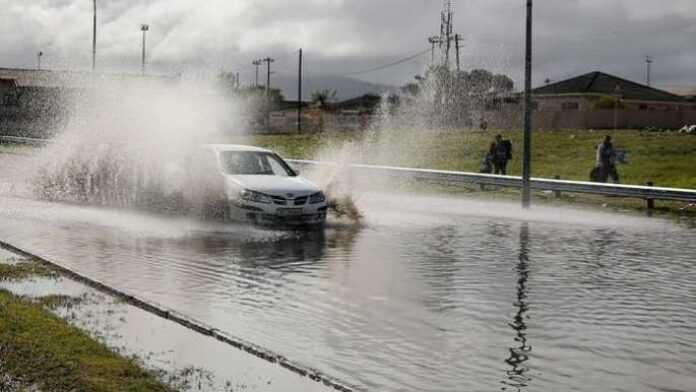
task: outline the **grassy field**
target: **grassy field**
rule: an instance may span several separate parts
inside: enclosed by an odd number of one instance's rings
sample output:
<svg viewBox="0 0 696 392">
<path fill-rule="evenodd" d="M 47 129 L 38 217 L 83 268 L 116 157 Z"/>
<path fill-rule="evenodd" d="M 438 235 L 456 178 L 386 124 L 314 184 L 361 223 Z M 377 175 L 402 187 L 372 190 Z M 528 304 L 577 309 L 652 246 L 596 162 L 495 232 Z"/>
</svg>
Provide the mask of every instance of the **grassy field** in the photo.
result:
<svg viewBox="0 0 696 392">
<path fill-rule="evenodd" d="M 627 163 L 618 167 L 623 183 L 642 185 L 651 180 L 657 186 L 688 188 L 696 188 L 696 136 L 673 133 L 658 133 L 633 130 L 607 131 L 574 130 L 536 132 L 533 136 L 532 163 L 532 175 L 536 177 L 551 177 L 558 175 L 564 179 L 586 181 L 594 164 L 596 145 L 601 142 L 605 134 L 612 134 L 617 148 L 628 150 Z M 343 144 L 350 143 L 360 146 L 360 151 L 368 153 L 359 156 L 362 162 L 426 168 L 466 171 L 478 171 L 481 159 L 497 132 L 465 131 L 424 131 L 417 134 L 409 133 L 400 138 L 395 132 L 385 137 L 378 137 L 365 133 L 327 133 L 312 135 L 260 135 L 253 138 L 256 144 L 275 149 L 287 157 L 298 158 L 315 158 L 319 150 L 334 149 Z M 521 169 L 522 131 L 503 131 L 499 132 L 513 142 L 513 159 L 509 166 L 509 174 L 520 175 Z M 383 150 L 390 152 L 384 155 Z"/>
<path fill-rule="evenodd" d="M 34 385 L 45 391 L 169 391 L 170 389 L 157 380 L 154 376 L 140 368 L 135 361 L 118 356 L 103 345 L 47 310 L 57 298 L 40 298 L 36 301 L 16 296 L 7 291 L 0 289 L 0 390 L 5 390 L 3 384 L 3 374 L 20 381 L 27 386 Z M 50 276 L 54 273 L 37 264 L 27 262 L 14 265 L 3 264 L 0 270 L 0 280 L 21 280 L 33 275 L 40 276 Z"/>
</svg>

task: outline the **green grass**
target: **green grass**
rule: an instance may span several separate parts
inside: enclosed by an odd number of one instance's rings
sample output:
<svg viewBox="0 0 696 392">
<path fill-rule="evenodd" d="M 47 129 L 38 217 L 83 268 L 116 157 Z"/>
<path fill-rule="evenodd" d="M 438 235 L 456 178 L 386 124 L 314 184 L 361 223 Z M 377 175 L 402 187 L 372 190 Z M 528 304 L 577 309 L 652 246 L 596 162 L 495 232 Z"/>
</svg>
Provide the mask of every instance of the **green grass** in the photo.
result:
<svg viewBox="0 0 696 392">
<path fill-rule="evenodd" d="M 38 277 L 51 278 L 57 276 L 56 272 L 41 264 L 30 262 L 20 262 L 16 264 L 6 264 L 0 263 L 0 281 L 15 281 L 22 280 L 33 277 Z"/>
<path fill-rule="evenodd" d="M 50 312 L 42 305 L 51 306 L 69 299 L 56 297 L 35 301 L 16 296 L 5 290 L 0 290 L 0 370 L 27 385 L 34 385 L 45 391 L 92 391 L 99 392 L 132 391 L 166 391 L 170 390 L 153 375 L 140 368 L 134 360 L 120 357 L 105 346 Z M 29 277 L 30 263 L 23 263 L 13 266 L 1 265 L 0 279 L 5 280 Z M 41 266 L 35 269 L 41 276 Z"/>
<path fill-rule="evenodd" d="M 643 185 L 650 181 L 656 186 L 696 189 L 696 136 L 671 132 L 661 133 L 632 130 L 609 131 L 605 130 L 558 130 L 534 132 L 532 140 L 532 173 L 533 177 L 552 178 L 559 175 L 562 179 L 582 181 L 589 181 L 589 173 L 595 162 L 596 147 L 608 133 L 614 137 L 615 147 L 628 150 L 627 164 L 618 166 L 622 184 Z M 320 155 L 324 159 L 331 159 L 331 154 L 317 154 L 322 151 L 336 151 L 340 146 L 351 143 L 358 147 L 355 154 L 351 156 L 352 162 L 459 171 L 478 172 L 482 157 L 497 133 L 501 133 L 513 142 L 513 158 L 508 167 L 508 174 L 521 175 L 522 132 L 493 130 L 485 132 L 478 130 L 451 130 L 453 131 L 390 132 L 382 136 L 363 132 L 275 135 L 258 135 L 253 137 L 254 144 L 270 148 L 289 158 L 316 159 Z M 546 197 L 536 197 L 537 201 L 552 203 L 568 203 L 598 205 L 619 209 L 645 210 L 647 203 L 643 200 L 605 197 L 597 195 L 566 195 L 560 200 L 553 200 Z M 685 203 L 657 201 L 655 212 L 674 213 L 681 215 L 696 215 L 696 208 L 685 208 Z M 499 192 L 474 193 L 471 197 L 514 199 L 519 197 L 519 191 L 499 189 Z M 233 139 L 225 142 L 249 142 L 249 139 Z M 466 192 L 478 191 L 475 187 Z M 415 186 L 414 191 L 423 188 Z"/>
<path fill-rule="evenodd" d="M 586 181 L 594 164 L 596 145 L 601 142 L 605 134 L 612 134 L 616 147 L 628 150 L 628 164 L 618 166 L 623 183 L 641 185 L 651 180 L 656 186 L 687 188 L 696 188 L 696 136 L 673 133 L 658 133 L 633 130 L 607 131 L 564 130 L 534 132 L 532 148 L 532 176 L 552 178 L 557 175 L 564 179 Z M 379 153 L 367 154 L 369 163 L 376 163 L 447 170 L 478 171 L 481 159 L 498 131 L 485 132 L 460 130 L 442 132 L 426 131 L 419 133 L 415 145 L 409 142 L 410 134 L 402 138 L 391 136 L 393 150 L 397 152 L 386 157 Z M 312 135 L 268 135 L 256 136 L 254 140 L 256 144 L 274 149 L 288 157 L 309 159 L 315 157 L 318 150 L 348 142 L 364 142 L 364 149 L 374 148 L 374 141 L 367 133 L 356 132 L 339 134 L 328 133 Z M 503 135 L 513 141 L 513 158 L 509 166 L 509 174 L 521 175 L 522 131 L 501 131 Z"/>
</svg>

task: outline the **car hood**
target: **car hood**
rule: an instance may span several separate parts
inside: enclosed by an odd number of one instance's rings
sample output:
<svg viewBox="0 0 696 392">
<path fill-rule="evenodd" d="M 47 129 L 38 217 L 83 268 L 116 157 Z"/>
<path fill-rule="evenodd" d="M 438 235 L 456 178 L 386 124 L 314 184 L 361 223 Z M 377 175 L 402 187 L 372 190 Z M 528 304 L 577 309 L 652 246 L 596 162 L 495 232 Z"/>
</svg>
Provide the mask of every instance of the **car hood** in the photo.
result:
<svg viewBox="0 0 696 392">
<path fill-rule="evenodd" d="M 320 191 L 320 189 L 317 185 L 306 179 L 301 177 L 285 177 L 269 175 L 227 175 L 226 180 L 229 185 L 239 188 L 260 192 L 271 195 L 275 195 L 290 198 L 310 195 Z M 287 195 L 292 193 L 292 196 Z"/>
</svg>

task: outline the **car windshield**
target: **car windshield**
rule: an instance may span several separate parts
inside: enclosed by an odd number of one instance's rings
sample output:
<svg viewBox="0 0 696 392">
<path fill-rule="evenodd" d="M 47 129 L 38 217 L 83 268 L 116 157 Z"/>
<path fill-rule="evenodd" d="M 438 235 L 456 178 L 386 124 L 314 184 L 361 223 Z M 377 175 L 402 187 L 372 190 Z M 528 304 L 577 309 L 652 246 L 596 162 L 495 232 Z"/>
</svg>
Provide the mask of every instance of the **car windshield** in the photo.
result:
<svg viewBox="0 0 696 392">
<path fill-rule="evenodd" d="M 247 151 L 220 151 L 221 164 L 225 173 L 233 175 L 272 175 L 286 177 L 293 177 L 297 175 L 282 159 L 275 154 L 267 152 Z"/>
</svg>

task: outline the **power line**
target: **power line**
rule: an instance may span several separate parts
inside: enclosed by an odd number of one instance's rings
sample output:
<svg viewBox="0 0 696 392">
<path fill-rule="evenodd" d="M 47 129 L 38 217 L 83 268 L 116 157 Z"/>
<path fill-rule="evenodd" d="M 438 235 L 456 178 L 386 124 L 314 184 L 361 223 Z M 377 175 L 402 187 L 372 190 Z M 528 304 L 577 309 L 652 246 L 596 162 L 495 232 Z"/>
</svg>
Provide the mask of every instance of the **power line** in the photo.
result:
<svg viewBox="0 0 696 392">
<path fill-rule="evenodd" d="M 364 74 L 373 72 L 389 68 L 398 65 L 405 63 L 425 54 L 432 50 L 429 48 L 425 50 L 397 61 L 372 68 L 359 71 L 342 74 L 336 76 L 352 76 Z"/>
</svg>

